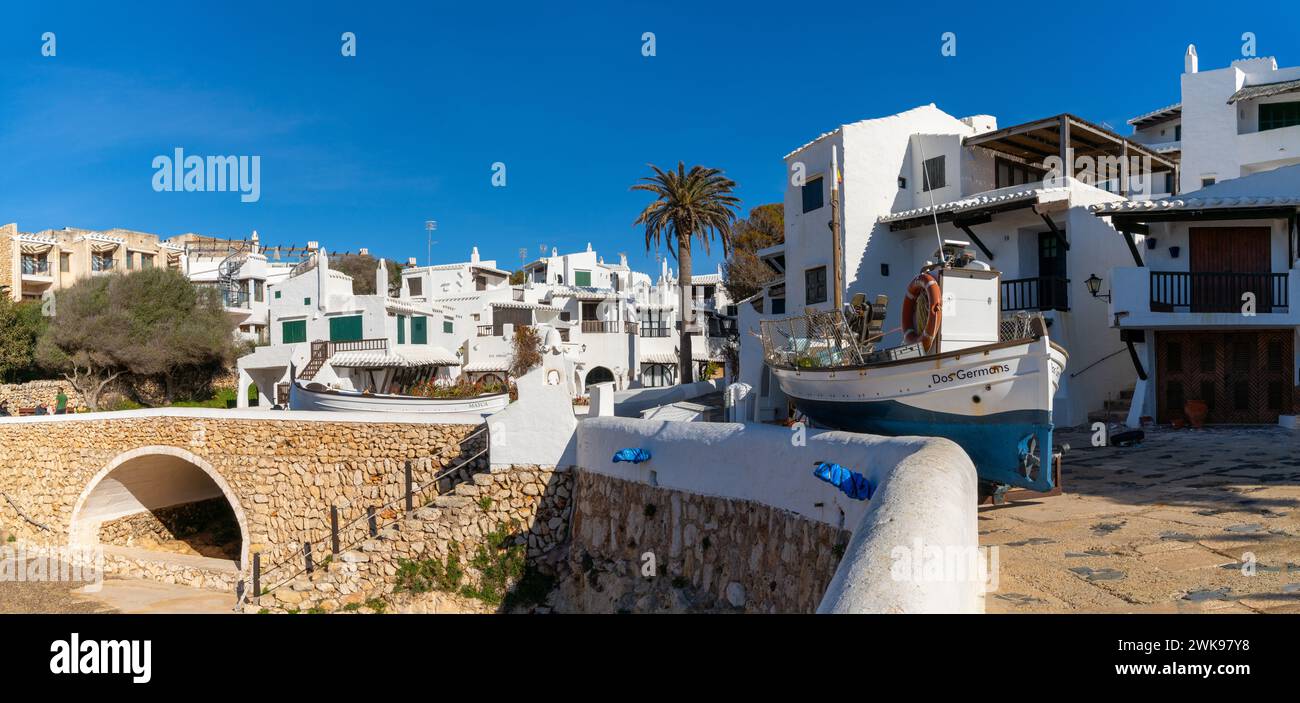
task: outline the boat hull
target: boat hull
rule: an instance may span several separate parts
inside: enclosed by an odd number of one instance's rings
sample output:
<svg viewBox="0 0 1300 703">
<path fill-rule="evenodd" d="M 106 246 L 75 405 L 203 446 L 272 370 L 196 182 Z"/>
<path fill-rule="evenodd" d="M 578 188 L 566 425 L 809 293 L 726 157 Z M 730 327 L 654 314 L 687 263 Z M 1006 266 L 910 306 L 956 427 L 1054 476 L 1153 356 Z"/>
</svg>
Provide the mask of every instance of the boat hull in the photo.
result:
<svg viewBox="0 0 1300 703">
<path fill-rule="evenodd" d="M 894 436 L 941 436 L 958 443 L 971 458 L 982 480 L 1047 492 L 1055 485 L 1052 473 L 1052 401 L 1067 355 L 1044 338 L 970 349 L 959 354 L 920 358 L 861 368 L 811 369 L 772 367 L 782 391 L 793 400 L 797 408 L 817 425 L 849 431 Z"/>
<path fill-rule="evenodd" d="M 381 394 L 363 394 L 354 392 L 331 390 L 311 390 L 295 382 L 290 388 L 290 409 L 316 411 L 436 414 L 467 413 L 487 415 L 503 409 L 509 404 L 509 393 L 504 393 L 465 399 L 441 399 Z"/>
</svg>

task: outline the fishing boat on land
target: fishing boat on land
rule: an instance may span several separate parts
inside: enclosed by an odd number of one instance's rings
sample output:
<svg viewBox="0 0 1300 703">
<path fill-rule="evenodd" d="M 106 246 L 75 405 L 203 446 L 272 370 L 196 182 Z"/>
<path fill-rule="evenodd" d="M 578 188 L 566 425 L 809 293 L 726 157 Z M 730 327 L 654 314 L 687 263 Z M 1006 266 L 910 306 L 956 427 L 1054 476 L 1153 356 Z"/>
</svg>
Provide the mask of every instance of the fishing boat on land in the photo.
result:
<svg viewBox="0 0 1300 703">
<path fill-rule="evenodd" d="M 511 402 L 509 389 L 463 397 L 442 397 L 361 391 L 334 387 L 318 382 L 308 381 L 297 377 L 294 365 L 290 363 L 289 410 L 436 414 L 459 413 L 490 414 L 505 408 Z"/>
<path fill-rule="evenodd" d="M 961 446 L 973 461 L 986 494 L 1006 485 L 1045 491 L 1054 488 L 1052 401 L 1069 355 L 1049 339 L 1046 321 L 1038 314 L 1022 313 L 1002 319 L 998 272 L 984 263 L 967 259 L 928 267 L 910 284 L 903 311 L 904 345 L 877 349 L 888 301 L 883 295 L 870 305 L 858 294 L 845 309 L 761 322 L 765 360 L 781 389 L 816 426 L 890 436 L 911 435 L 947 437 Z"/>
<path fill-rule="evenodd" d="M 354 412 L 417 413 L 421 414 L 460 413 L 489 414 L 504 409 L 510 400 L 508 391 L 467 398 L 438 398 L 404 395 L 369 393 L 331 388 L 319 383 L 304 383 L 295 379 L 290 388 L 289 409 L 299 410 Z"/>
</svg>

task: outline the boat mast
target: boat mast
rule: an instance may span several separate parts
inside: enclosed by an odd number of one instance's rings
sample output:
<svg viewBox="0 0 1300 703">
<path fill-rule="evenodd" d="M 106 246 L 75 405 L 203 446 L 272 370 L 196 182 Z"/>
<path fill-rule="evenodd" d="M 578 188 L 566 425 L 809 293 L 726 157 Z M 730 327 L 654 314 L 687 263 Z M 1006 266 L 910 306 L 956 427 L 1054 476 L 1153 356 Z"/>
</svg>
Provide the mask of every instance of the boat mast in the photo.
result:
<svg viewBox="0 0 1300 703">
<path fill-rule="evenodd" d="M 834 309 L 838 311 L 843 309 L 843 289 L 841 223 L 839 192 L 839 171 L 837 151 L 837 147 L 832 144 L 831 175 L 831 218 L 830 227 L 832 234 L 832 257 L 834 304 Z"/>
</svg>

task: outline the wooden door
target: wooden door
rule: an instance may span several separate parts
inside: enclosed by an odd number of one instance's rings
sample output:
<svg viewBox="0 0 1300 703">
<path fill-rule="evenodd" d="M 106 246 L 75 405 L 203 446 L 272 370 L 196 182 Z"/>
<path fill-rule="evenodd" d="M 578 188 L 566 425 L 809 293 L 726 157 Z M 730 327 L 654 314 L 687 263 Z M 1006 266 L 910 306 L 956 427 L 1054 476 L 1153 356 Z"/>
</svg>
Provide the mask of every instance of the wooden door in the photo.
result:
<svg viewBox="0 0 1300 703">
<path fill-rule="evenodd" d="M 1192 275 L 1191 286 L 1191 312 L 1237 312 L 1241 310 L 1243 293 L 1251 292 L 1255 297 L 1257 312 L 1272 312 L 1271 255 L 1271 230 L 1267 227 L 1191 227 L 1189 231 L 1189 268 Z"/>
<path fill-rule="evenodd" d="M 1184 415 L 1183 405 L 1188 399 L 1204 400 L 1210 408 L 1206 422 L 1224 424 L 1276 424 L 1279 415 L 1292 413 L 1294 402 L 1293 364 L 1294 360 L 1294 333 L 1290 330 L 1277 330 L 1217 332 L 1157 332 L 1157 420 L 1162 423 Z"/>
</svg>

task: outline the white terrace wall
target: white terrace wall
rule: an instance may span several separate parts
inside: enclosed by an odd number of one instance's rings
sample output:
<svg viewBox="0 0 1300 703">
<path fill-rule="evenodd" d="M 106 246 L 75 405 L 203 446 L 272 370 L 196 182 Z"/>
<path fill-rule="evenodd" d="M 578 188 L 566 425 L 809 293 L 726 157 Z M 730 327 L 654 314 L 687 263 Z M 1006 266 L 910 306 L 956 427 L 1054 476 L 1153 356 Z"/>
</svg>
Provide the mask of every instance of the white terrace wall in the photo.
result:
<svg viewBox="0 0 1300 703">
<path fill-rule="evenodd" d="M 917 544 L 972 551 L 977 548 L 975 470 L 968 457 L 951 441 L 919 437 L 889 438 L 838 432 L 797 435 L 795 430 L 758 424 L 684 423 L 601 417 L 579 422 L 570 565 L 574 576 L 562 585 L 564 600 L 578 610 L 705 610 L 733 608 L 759 612 L 847 612 L 981 612 L 981 586 L 975 580 L 894 581 L 892 569 L 897 549 L 912 550 Z M 879 490 L 871 502 L 854 501 L 812 475 L 812 467 L 821 460 L 838 463 L 866 476 Z M 648 449 L 652 460 L 638 465 L 611 462 L 615 451 L 631 447 Z M 661 578 L 647 579 L 641 571 L 651 554 Z"/>
</svg>

